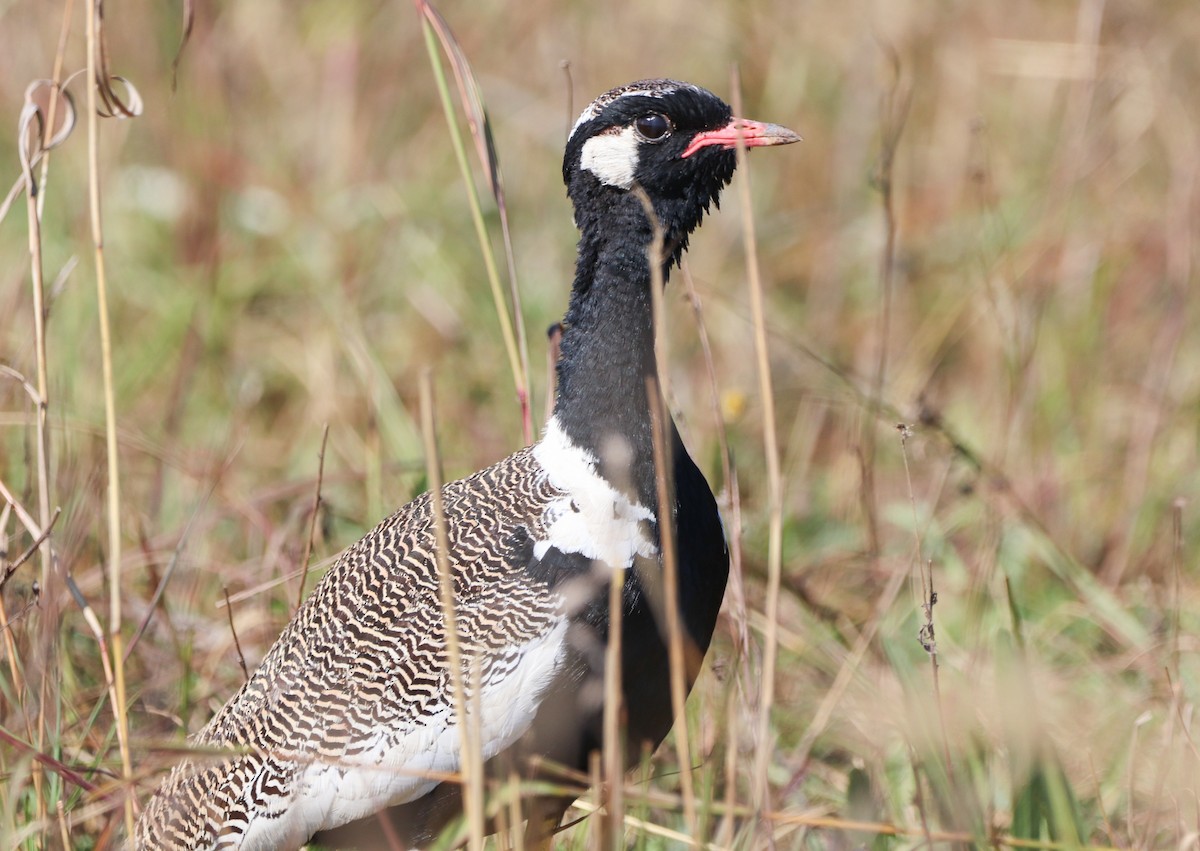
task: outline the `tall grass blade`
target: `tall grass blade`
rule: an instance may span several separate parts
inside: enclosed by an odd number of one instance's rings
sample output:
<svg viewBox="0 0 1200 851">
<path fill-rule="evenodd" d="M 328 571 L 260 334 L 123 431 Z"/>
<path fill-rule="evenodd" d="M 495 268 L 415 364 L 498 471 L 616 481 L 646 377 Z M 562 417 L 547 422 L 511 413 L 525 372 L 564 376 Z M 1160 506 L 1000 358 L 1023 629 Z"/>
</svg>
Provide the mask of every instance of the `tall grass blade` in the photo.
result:
<svg viewBox="0 0 1200 851">
<path fill-rule="evenodd" d="M 444 19 L 427 0 L 415 0 L 422 22 L 428 52 L 469 203 L 508 357 L 520 408 L 524 441 L 532 442 L 533 430 L 529 390 L 530 374 L 527 342 L 518 289 L 502 179 L 488 119 L 479 88 L 465 56 Z M 439 43 L 450 62 L 457 83 L 460 99 L 489 188 L 497 204 L 508 266 L 512 315 L 502 292 L 493 251 L 454 112 L 449 90 L 437 51 Z"/>
</svg>

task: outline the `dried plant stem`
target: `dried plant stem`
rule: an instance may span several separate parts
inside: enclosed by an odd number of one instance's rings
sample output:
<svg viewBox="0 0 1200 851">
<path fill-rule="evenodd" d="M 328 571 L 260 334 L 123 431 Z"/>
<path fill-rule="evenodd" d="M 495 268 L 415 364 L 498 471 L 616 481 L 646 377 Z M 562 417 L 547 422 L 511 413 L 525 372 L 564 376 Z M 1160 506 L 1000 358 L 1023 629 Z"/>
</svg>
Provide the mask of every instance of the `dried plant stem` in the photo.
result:
<svg viewBox="0 0 1200 851">
<path fill-rule="evenodd" d="M 222 587 L 222 591 L 224 598 L 226 611 L 231 634 L 233 639 L 238 656 L 239 662 L 244 675 L 245 680 L 249 680 L 249 672 L 236 630 L 232 613 L 232 608 L 227 587 Z"/>
<path fill-rule="evenodd" d="M 912 435 L 912 428 L 902 422 L 897 427 L 900 438 L 903 463 L 912 517 L 914 544 L 913 559 L 918 571 L 921 590 L 921 605 L 924 615 L 924 621 L 919 633 L 919 640 L 930 657 L 933 693 L 939 724 L 939 729 L 946 774 L 952 786 L 956 781 L 946 728 L 944 706 L 940 689 L 940 677 L 937 646 L 933 615 L 934 607 L 938 601 L 934 587 L 933 564 L 923 558 L 920 526 L 907 449 L 907 441 Z"/>
<path fill-rule="evenodd" d="M 624 589 L 626 578 L 626 569 L 619 567 L 613 570 L 609 588 L 609 625 L 604 674 L 605 700 L 603 710 L 603 775 L 608 788 L 605 822 L 608 826 L 601 847 L 605 849 L 616 849 L 624 847 L 622 826 L 625 814 L 624 799 L 624 739 L 621 722 L 624 709 L 622 682 L 622 632 Z"/>
<path fill-rule="evenodd" d="M 27 561 L 32 557 L 33 553 L 39 550 L 48 539 L 53 526 L 57 521 L 61 513 L 61 508 L 56 508 L 52 515 L 49 523 L 43 529 L 26 551 L 21 554 L 16 560 L 6 563 L 0 571 L 0 588 L 1 590 L 14 573 Z M 4 512 L 6 516 L 10 506 L 6 504 Z"/>
<path fill-rule="evenodd" d="M 508 812 L 507 817 L 510 824 L 510 829 L 507 837 L 511 843 L 511 851 L 525 851 L 525 837 L 522 828 L 521 783 L 520 777 L 515 768 L 509 771 L 506 793 L 509 797 L 507 808 Z"/>
<path fill-rule="evenodd" d="M 47 138 L 53 138 L 57 119 L 59 106 L 62 99 L 61 84 L 67 43 L 71 30 L 71 21 L 73 16 L 74 0 L 66 0 L 61 21 L 59 37 L 51 79 L 51 91 L 48 103 L 45 134 Z M 43 153 L 39 185 L 43 191 L 39 192 L 37 213 L 39 221 L 44 211 L 45 197 L 44 191 L 47 181 L 52 145 L 47 145 Z"/>
<path fill-rule="evenodd" d="M 889 352 L 888 347 L 892 321 L 897 225 L 894 203 L 893 176 L 895 155 L 906 120 L 910 101 L 910 93 L 900 94 L 900 77 L 899 60 L 894 51 L 885 45 L 894 76 L 892 85 L 881 105 L 882 135 L 879 166 L 876 176 L 884 219 L 884 245 L 880 261 L 881 308 L 878 327 L 878 355 L 869 398 L 868 415 L 863 424 L 861 447 L 863 490 L 862 500 L 871 553 L 876 556 L 881 551 L 874 479 L 876 444 L 876 431 L 882 407 Z"/>
<path fill-rule="evenodd" d="M 39 520 L 44 529 L 48 525 L 50 510 L 50 489 L 49 480 L 50 452 L 48 430 L 48 363 L 46 345 L 46 308 L 43 264 L 42 260 L 39 203 L 39 194 L 33 176 L 31 163 L 26 163 L 24 171 L 28 227 L 28 244 L 30 255 L 34 320 L 35 354 L 37 369 L 36 432 L 38 499 Z M 49 544 L 42 545 L 42 588 L 51 589 L 52 562 Z M 38 139 L 36 144 L 40 147 L 42 139 Z M 44 133 L 53 132 L 47 128 Z M 52 104 L 58 101 L 54 98 Z"/>
<path fill-rule="evenodd" d="M 456 720 L 460 735 L 462 794 L 467 821 L 470 851 L 482 851 L 484 840 L 484 810 L 481 748 L 478 735 L 477 714 L 469 711 L 462 649 L 459 640 L 451 567 L 449 559 L 449 534 L 444 511 L 441 463 L 437 445 L 432 376 L 427 368 L 422 371 L 419 384 L 422 429 L 425 447 L 427 472 L 436 539 L 436 555 L 447 655 Z"/>
<path fill-rule="evenodd" d="M 27 137 L 19 139 L 22 155 L 28 226 L 28 238 L 33 296 L 35 340 L 35 357 L 37 365 L 36 422 L 36 477 L 38 485 L 38 509 L 40 526 L 45 529 L 49 527 L 50 504 L 50 452 L 48 428 L 48 373 L 45 326 L 46 322 L 45 292 L 38 196 L 33 174 L 34 152 L 41 150 L 45 135 L 53 132 L 52 128 L 41 128 L 36 121 L 31 123 L 31 129 L 39 135 L 33 143 Z M 41 626 L 41 676 L 38 688 L 37 718 L 35 744 L 40 751 L 45 745 L 50 684 L 57 680 L 55 651 L 58 623 L 57 613 L 53 610 L 57 605 L 52 548 L 47 540 L 43 539 L 41 549 L 41 588 L 46 591 L 47 607 Z M 36 803 L 36 814 L 39 822 L 45 823 L 47 816 L 45 797 L 42 790 L 43 773 L 36 769 L 32 774 Z"/>
<path fill-rule="evenodd" d="M 824 731 L 841 699 L 878 631 L 885 613 L 889 611 L 895 602 L 908 575 L 903 571 L 894 571 L 876 604 L 871 619 L 859 635 L 850 653 L 843 662 L 832 684 L 827 691 L 800 741 L 793 751 L 792 762 L 798 766 L 797 775 L 805 769 L 813 744 Z"/>
<path fill-rule="evenodd" d="M 310 520 L 306 537 L 296 604 L 297 610 L 302 605 L 304 598 L 305 585 L 310 562 L 313 539 L 321 502 L 321 491 L 323 480 L 325 454 L 329 430 L 328 422 L 323 427 L 321 447 L 319 453 L 318 473 L 310 515 Z"/>
<path fill-rule="evenodd" d="M 1177 680 L 1179 675 L 1180 653 L 1181 591 L 1181 579 L 1183 560 L 1183 515 L 1184 501 L 1177 497 L 1172 504 L 1172 551 L 1171 576 L 1172 582 L 1171 605 L 1169 621 L 1169 640 L 1167 666 L 1168 671 L 1174 671 Z"/>
<path fill-rule="evenodd" d="M 686 711 L 688 684 L 698 672 L 699 662 L 692 659 L 695 653 L 688 654 L 679 609 L 679 590 L 677 552 L 673 519 L 674 495 L 669 472 L 669 459 L 667 447 L 667 418 L 661 390 L 655 377 L 647 379 L 647 395 L 650 402 L 660 522 L 659 529 L 662 549 L 663 593 L 666 624 L 672 711 L 675 719 L 674 740 L 680 775 L 680 785 L 686 825 L 691 836 L 698 839 L 699 826 L 692 773 L 690 739 Z"/>
<path fill-rule="evenodd" d="M 675 719 L 674 736 L 686 825 L 691 836 L 697 839 L 699 827 L 691 765 L 690 738 L 686 713 L 686 703 L 689 686 L 701 666 L 687 651 L 690 640 L 686 644 L 679 609 L 679 584 L 674 519 L 675 495 L 673 489 L 674 476 L 670 443 L 673 437 L 665 402 L 666 373 L 669 357 L 663 305 L 664 233 L 648 196 L 640 187 L 635 187 L 654 231 L 648 252 L 651 280 L 652 315 L 657 374 L 647 378 L 646 394 L 651 418 L 659 522 L 658 526 L 662 553 L 662 593 L 666 627 L 672 712 Z"/>
<path fill-rule="evenodd" d="M 96 785 L 62 762 L 37 750 L 13 736 L 6 730 L 0 727 L 0 741 L 19 752 L 27 755 L 34 761 L 53 771 L 69 783 L 86 791 L 96 791 Z"/>
<path fill-rule="evenodd" d="M 111 337 L 101 212 L 97 89 L 101 50 L 98 31 L 99 7 L 88 3 L 86 20 L 88 81 L 87 79 L 88 176 L 91 232 L 94 246 L 105 408 L 105 430 L 107 454 L 108 557 L 110 602 L 109 627 L 111 637 L 110 650 L 112 655 L 113 709 L 122 764 L 122 775 L 127 784 L 132 782 L 121 627 L 121 545 L 119 468 Z M 128 836 L 134 833 L 134 799 L 131 793 L 125 796 L 125 824 Z"/>
<path fill-rule="evenodd" d="M 763 436 L 767 478 L 768 542 L 768 580 L 765 604 L 766 626 L 763 639 L 762 676 L 760 686 L 756 738 L 757 749 L 752 799 L 754 809 L 760 813 L 769 807 L 768 770 L 772 749 L 770 745 L 770 715 L 774 697 L 778 644 L 777 627 L 782 571 L 782 484 L 772 380 L 767 339 L 765 312 L 761 275 L 759 270 L 745 142 L 739 131 L 737 151 L 739 175 L 738 184 L 744 231 L 743 236 L 760 397 L 763 408 Z M 741 114 L 740 81 L 735 68 L 732 83 L 734 114 Z"/>
<path fill-rule="evenodd" d="M 724 735 L 726 751 L 725 756 L 724 775 L 725 795 L 723 803 L 725 811 L 721 824 L 717 831 L 717 840 L 720 845 L 725 846 L 731 845 L 735 827 L 735 820 L 733 814 L 738 806 L 737 800 L 739 743 L 741 731 L 739 722 L 741 718 L 739 694 L 735 684 L 727 689 L 725 714 L 726 724 Z"/>
<path fill-rule="evenodd" d="M 744 659 L 750 653 L 750 635 L 746 606 L 741 543 L 741 508 L 737 480 L 728 439 L 728 433 L 721 410 L 720 389 L 717 377 L 715 361 L 703 314 L 702 305 L 688 266 L 684 260 L 680 270 L 686 293 L 693 312 L 710 387 L 713 421 L 721 454 L 722 474 L 730 509 L 728 544 L 730 557 L 730 571 L 729 584 L 730 604 L 739 648 Z"/>
</svg>

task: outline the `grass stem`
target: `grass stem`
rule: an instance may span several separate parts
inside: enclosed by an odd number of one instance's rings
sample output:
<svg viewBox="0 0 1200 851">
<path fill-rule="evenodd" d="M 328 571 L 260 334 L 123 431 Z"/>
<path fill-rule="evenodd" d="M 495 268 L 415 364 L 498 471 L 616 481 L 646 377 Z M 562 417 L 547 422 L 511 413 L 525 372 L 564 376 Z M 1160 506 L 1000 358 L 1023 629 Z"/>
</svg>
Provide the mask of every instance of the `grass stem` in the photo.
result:
<svg viewBox="0 0 1200 851">
<path fill-rule="evenodd" d="M 432 373 L 426 368 L 420 375 L 420 399 L 422 431 L 425 443 L 427 476 L 436 537 L 436 554 L 447 657 L 456 725 L 458 729 L 464 806 L 468 827 L 470 851 L 482 851 L 484 839 L 483 769 L 478 730 L 478 713 L 472 713 L 468 700 L 467 674 L 457 621 L 452 566 L 449 559 L 450 543 L 442 491 L 443 481 L 440 455 L 437 445 Z M 479 687 L 472 689 L 478 695 Z"/>
<path fill-rule="evenodd" d="M 132 783 L 122 632 L 122 562 L 120 477 L 112 346 L 101 208 L 98 119 L 100 114 L 97 95 L 100 84 L 100 7 L 89 3 L 86 16 L 87 62 L 88 197 L 95 267 L 105 410 L 105 436 L 107 460 L 107 514 L 108 518 L 109 620 L 114 717 L 119 745 L 123 778 L 128 783 Z M 130 787 L 124 799 L 126 834 L 132 836 L 134 824 L 134 798 Z"/>
</svg>

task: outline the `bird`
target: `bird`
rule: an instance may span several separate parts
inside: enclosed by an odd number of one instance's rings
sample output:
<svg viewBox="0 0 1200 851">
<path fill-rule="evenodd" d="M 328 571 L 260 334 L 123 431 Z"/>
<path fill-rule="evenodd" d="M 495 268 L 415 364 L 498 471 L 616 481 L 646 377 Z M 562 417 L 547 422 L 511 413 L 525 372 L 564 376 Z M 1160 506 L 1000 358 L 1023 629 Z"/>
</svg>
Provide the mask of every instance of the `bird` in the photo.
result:
<svg viewBox="0 0 1200 851">
<path fill-rule="evenodd" d="M 660 743 L 673 725 L 667 641 L 661 619 L 664 524 L 673 524 L 682 637 L 701 658 L 712 640 L 730 569 L 727 542 L 715 497 L 667 413 L 661 420 L 672 485 L 666 511 L 660 507 L 650 378 L 656 375 L 652 263 L 661 262 L 662 282 L 680 261 L 691 236 L 734 175 L 739 142 L 749 149 L 795 143 L 800 137 L 782 126 L 739 118 L 718 96 L 700 86 L 669 79 L 644 79 L 609 90 L 583 109 L 566 142 L 562 172 L 579 234 L 575 274 L 562 328 L 554 408 L 537 442 L 466 478 L 443 485 L 441 499 L 461 664 L 477 718 L 481 756 L 491 770 L 504 765 L 530 776 L 548 762 L 582 770 L 603 745 L 604 667 L 610 627 L 609 584 L 621 576 L 621 674 L 627 758 Z M 361 847 L 382 811 L 406 847 L 423 848 L 462 810 L 460 786 L 443 778 L 460 770 L 460 745 L 439 583 L 435 505 L 427 492 L 401 508 L 341 554 L 289 622 L 254 673 L 192 740 L 193 752 L 174 767 L 146 805 L 135 827 L 134 849 L 294 849 L 315 838 L 326 847 Z M 570 800 L 551 800 L 527 836 L 557 826 Z"/>
</svg>

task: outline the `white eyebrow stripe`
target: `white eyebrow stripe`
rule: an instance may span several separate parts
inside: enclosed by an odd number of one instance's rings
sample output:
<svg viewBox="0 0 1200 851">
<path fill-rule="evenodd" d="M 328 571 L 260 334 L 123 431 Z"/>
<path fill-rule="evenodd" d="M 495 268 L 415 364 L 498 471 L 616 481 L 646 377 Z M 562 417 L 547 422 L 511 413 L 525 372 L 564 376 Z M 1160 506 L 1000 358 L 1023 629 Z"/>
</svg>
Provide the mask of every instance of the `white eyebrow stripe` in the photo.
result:
<svg viewBox="0 0 1200 851">
<path fill-rule="evenodd" d="M 643 81 L 642 85 L 636 88 L 616 89 L 602 95 L 585 108 L 573 126 L 570 134 L 572 137 L 581 125 L 595 118 L 607 107 L 618 100 L 625 97 L 641 97 L 664 98 L 684 89 L 700 91 L 698 87 L 690 84 L 664 80 Z"/>
<path fill-rule="evenodd" d="M 640 96 L 660 98 L 673 93 L 675 89 L 666 90 L 632 89 L 618 93 L 612 97 L 602 96 L 587 107 L 581 114 L 572 128 L 571 135 L 583 124 L 596 117 L 608 106 L 617 100 L 624 97 Z"/>
</svg>

